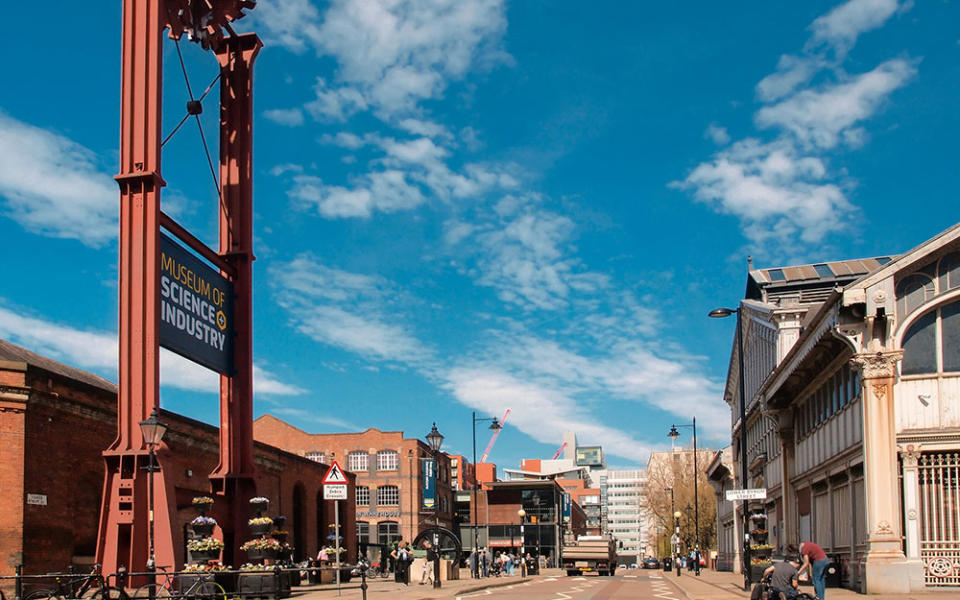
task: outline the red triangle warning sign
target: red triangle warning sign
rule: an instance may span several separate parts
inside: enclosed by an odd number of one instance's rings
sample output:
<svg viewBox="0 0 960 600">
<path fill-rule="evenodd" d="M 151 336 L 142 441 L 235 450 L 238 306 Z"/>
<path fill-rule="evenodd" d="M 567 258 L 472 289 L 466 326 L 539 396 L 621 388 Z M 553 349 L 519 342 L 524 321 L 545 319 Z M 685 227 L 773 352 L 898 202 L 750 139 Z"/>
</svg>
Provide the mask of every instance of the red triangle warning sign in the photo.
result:
<svg viewBox="0 0 960 600">
<path fill-rule="evenodd" d="M 338 463 L 334 461 L 327 473 L 322 482 L 324 484 L 347 484 L 348 481 Z"/>
</svg>

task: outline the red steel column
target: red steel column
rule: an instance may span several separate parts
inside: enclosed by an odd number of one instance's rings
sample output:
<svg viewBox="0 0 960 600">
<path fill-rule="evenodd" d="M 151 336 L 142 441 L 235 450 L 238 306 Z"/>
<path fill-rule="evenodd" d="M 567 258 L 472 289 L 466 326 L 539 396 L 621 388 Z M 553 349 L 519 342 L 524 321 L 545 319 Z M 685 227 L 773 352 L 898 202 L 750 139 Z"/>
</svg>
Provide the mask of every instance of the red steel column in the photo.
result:
<svg viewBox="0 0 960 600">
<path fill-rule="evenodd" d="M 122 85 L 120 143 L 120 171 L 116 178 L 120 188 L 119 284 L 119 382 L 117 438 L 104 453 L 106 472 L 98 540 L 97 555 L 105 573 L 112 574 L 122 565 L 133 571 L 143 571 L 148 557 L 149 508 L 147 501 L 148 474 L 141 469 L 148 461 L 138 422 L 147 417 L 159 401 L 159 295 L 157 291 L 158 274 L 160 189 L 164 185 L 160 170 L 162 55 L 162 34 L 165 24 L 164 0 L 124 0 L 122 31 Z M 159 565 L 173 566 L 173 545 L 163 470 L 155 474 L 155 505 L 157 509 L 155 546 Z M 159 449 L 159 462 L 162 466 L 165 447 Z"/>
<path fill-rule="evenodd" d="M 236 268 L 236 277 L 234 281 L 234 373 L 232 377 L 221 376 L 220 397 L 220 462 L 211 477 L 215 491 L 229 501 L 231 508 L 232 536 L 225 530 L 224 562 L 230 560 L 228 553 L 235 553 L 246 532 L 247 500 L 255 493 L 253 452 L 252 309 L 252 263 L 255 258 L 252 251 L 252 156 L 253 140 L 252 65 L 262 45 L 257 35 L 252 33 L 225 38 L 215 50 L 221 69 L 220 168 L 221 200 L 220 211 L 220 254 Z M 232 565 L 240 561 L 234 557 Z"/>
</svg>

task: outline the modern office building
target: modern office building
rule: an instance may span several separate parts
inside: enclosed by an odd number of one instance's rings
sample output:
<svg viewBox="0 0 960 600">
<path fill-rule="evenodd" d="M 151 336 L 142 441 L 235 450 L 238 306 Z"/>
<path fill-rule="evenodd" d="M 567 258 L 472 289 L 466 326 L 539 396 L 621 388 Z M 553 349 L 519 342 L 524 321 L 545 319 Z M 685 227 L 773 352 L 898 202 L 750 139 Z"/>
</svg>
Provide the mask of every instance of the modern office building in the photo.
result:
<svg viewBox="0 0 960 600">
<path fill-rule="evenodd" d="M 614 470 L 611 469 L 597 472 L 600 483 L 600 489 L 605 491 L 603 505 L 606 521 L 606 531 L 618 540 L 618 564 L 639 563 L 642 558 L 655 554 L 654 549 L 648 547 L 645 491 L 646 481 L 645 471 L 639 469 L 629 470 Z"/>
</svg>

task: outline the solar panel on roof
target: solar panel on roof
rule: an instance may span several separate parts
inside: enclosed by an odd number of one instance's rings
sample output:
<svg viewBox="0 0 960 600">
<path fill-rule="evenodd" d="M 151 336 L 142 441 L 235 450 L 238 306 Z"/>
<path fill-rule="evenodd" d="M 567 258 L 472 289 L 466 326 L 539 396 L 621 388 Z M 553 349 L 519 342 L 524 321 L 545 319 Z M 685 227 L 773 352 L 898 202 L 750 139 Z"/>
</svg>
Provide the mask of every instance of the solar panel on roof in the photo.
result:
<svg viewBox="0 0 960 600">
<path fill-rule="evenodd" d="M 773 281 L 785 281 L 786 278 L 782 269 L 773 269 L 767 272 L 772 282 Z"/>
<path fill-rule="evenodd" d="M 817 274 L 821 277 L 834 277 L 835 275 L 831 268 L 826 264 L 818 264 L 813 266 Z"/>
</svg>

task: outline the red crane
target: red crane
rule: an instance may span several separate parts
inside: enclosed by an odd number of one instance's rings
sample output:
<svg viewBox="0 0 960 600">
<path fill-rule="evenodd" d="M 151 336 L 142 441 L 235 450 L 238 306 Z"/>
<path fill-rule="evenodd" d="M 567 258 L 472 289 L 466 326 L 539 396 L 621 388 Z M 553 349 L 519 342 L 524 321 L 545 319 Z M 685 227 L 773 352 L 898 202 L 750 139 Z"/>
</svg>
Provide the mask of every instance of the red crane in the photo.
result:
<svg viewBox="0 0 960 600">
<path fill-rule="evenodd" d="M 502 419 L 499 421 L 500 427 L 495 430 L 488 445 L 484 451 L 479 462 L 480 463 L 485 463 L 500 433 L 507 418 L 511 411 L 508 407 Z"/>
<path fill-rule="evenodd" d="M 554 460 L 558 459 L 561 454 L 568 443 L 565 441 L 555 453 L 552 458 L 552 460 Z"/>
</svg>

